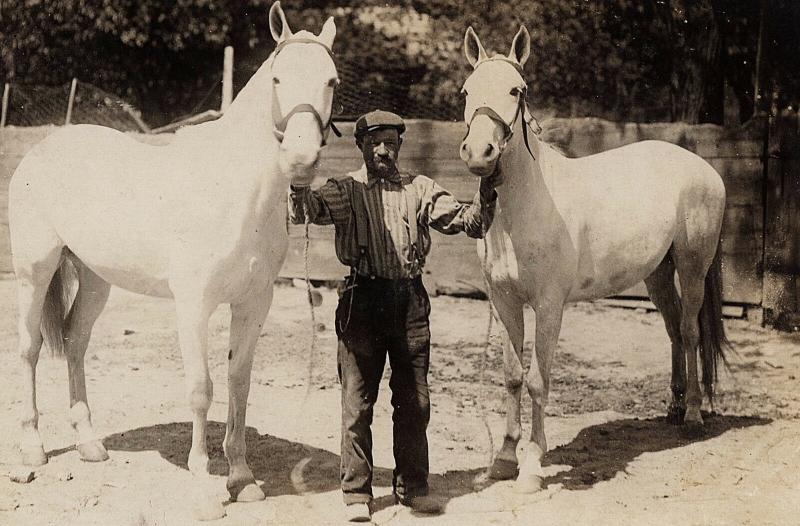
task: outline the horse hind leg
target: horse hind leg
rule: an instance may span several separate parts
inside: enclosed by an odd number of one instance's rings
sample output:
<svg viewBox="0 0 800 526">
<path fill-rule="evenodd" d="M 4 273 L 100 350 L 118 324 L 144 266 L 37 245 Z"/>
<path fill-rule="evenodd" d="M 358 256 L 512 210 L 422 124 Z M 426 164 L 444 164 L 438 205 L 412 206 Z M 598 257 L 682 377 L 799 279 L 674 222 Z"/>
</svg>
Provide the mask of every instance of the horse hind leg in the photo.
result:
<svg viewBox="0 0 800 526">
<path fill-rule="evenodd" d="M 671 386 L 672 398 L 668 410 L 667 421 L 677 425 L 683 422 L 686 409 L 686 365 L 681 336 L 681 326 L 682 310 L 679 296 L 674 282 L 675 272 L 675 267 L 672 255 L 672 248 L 653 273 L 644 280 L 651 300 L 658 309 L 662 316 L 665 324 L 666 330 L 671 342 L 672 364 Z"/>
<path fill-rule="evenodd" d="M 108 454 L 101 441 L 96 437 L 92 425 L 86 390 L 84 363 L 84 359 L 91 335 L 93 326 L 106 304 L 110 290 L 110 285 L 75 257 L 71 255 L 70 260 L 74 264 L 78 274 L 78 290 L 65 322 L 65 352 L 68 370 L 70 402 L 70 422 L 77 435 L 76 447 L 82 460 L 93 462 L 108 460 Z"/>
<path fill-rule="evenodd" d="M 681 290 L 681 304 L 682 308 L 680 329 L 683 349 L 686 358 L 687 373 L 686 410 L 683 422 L 687 432 L 692 435 L 699 433 L 703 425 L 703 420 L 701 414 L 702 394 L 698 378 L 698 356 L 700 340 L 700 331 L 699 314 L 704 301 L 705 289 L 705 279 L 715 253 L 706 254 L 686 251 L 682 252 L 676 251 L 675 257 Z"/>
<path fill-rule="evenodd" d="M 58 287 L 51 287 L 51 283 L 58 279 L 55 275 L 62 257 L 62 246 L 55 234 L 47 229 L 19 228 L 19 222 L 11 222 L 11 228 L 13 262 L 17 281 L 18 319 L 18 347 L 21 402 L 19 415 L 20 433 L 18 444 L 23 465 L 36 466 L 45 464 L 47 460 L 38 428 L 39 415 L 36 399 L 36 369 L 43 341 L 42 321 L 45 314 L 45 304 L 54 307 L 62 299 L 55 297 Z M 49 312 L 53 327 L 61 323 L 60 312 Z M 51 349 L 57 355 L 58 347 L 55 343 L 56 349 Z M 27 235 L 23 238 L 19 237 L 21 232 Z"/>
</svg>

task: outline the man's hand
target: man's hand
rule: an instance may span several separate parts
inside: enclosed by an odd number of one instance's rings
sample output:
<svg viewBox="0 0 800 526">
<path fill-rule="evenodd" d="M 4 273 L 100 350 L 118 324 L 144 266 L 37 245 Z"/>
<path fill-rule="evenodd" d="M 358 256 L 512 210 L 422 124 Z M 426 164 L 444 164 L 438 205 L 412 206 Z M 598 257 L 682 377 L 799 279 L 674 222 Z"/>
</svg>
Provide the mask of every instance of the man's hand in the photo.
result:
<svg viewBox="0 0 800 526">
<path fill-rule="evenodd" d="M 316 175 L 316 170 L 308 170 L 307 173 L 293 175 L 291 179 L 291 186 L 296 188 L 309 187 L 314 179 Z"/>
<path fill-rule="evenodd" d="M 502 174 L 498 169 L 492 175 L 482 178 L 480 182 L 480 194 L 487 200 L 493 200 L 496 196 L 495 188 L 496 188 L 502 184 L 504 180 Z"/>
</svg>

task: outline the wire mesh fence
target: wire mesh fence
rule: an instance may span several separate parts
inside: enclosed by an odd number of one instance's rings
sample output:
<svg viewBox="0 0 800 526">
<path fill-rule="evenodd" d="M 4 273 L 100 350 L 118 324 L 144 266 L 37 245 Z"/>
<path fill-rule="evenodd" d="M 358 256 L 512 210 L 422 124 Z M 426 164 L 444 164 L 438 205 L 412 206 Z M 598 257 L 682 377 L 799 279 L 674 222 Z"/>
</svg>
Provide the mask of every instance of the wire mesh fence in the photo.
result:
<svg viewBox="0 0 800 526">
<path fill-rule="evenodd" d="M 423 100 L 412 92 L 413 80 L 422 73 L 405 68 L 394 69 L 383 67 L 378 71 L 361 63 L 343 60 L 336 65 L 342 82 L 336 94 L 338 110 L 334 118 L 341 121 L 354 120 L 359 116 L 376 108 L 396 112 L 405 118 L 426 119 L 447 121 L 460 120 L 460 107 Z M 70 83 L 54 86 L 13 83 L 8 86 L 8 102 L 5 114 L 5 126 L 23 126 L 62 125 L 66 122 L 70 92 Z M 150 131 L 150 127 L 141 119 L 141 113 L 124 99 L 87 82 L 78 81 L 70 119 L 71 124 L 86 123 L 103 125 L 123 131 Z M 201 92 L 196 93 L 198 101 L 189 113 L 176 116 L 170 122 L 183 122 L 211 107 L 218 108 L 222 76 L 217 79 Z"/>
<path fill-rule="evenodd" d="M 55 86 L 33 85 L 14 83 L 8 85 L 8 103 L 5 116 L 5 125 L 22 126 L 63 125 L 66 121 L 70 91 L 70 84 Z M 145 131 L 137 110 L 121 98 L 98 87 L 84 82 L 77 82 L 70 121 L 72 124 L 83 123 L 103 125 L 123 131 Z"/>
<path fill-rule="evenodd" d="M 342 82 L 337 94 L 338 101 L 342 106 L 340 120 L 354 120 L 359 116 L 376 108 L 395 112 L 405 118 L 440 120 L 445 121 L 460 120 L 462 110 L 454 105 L 438 104 L 424 100 L 417 94 L 413 94 L 411 90 L 414 80 L 421 72 L 406 68 L 390 69 L 383 65 L 380 71 L 355 61 L 337 60 L 337 70 Z"/>
</svg>

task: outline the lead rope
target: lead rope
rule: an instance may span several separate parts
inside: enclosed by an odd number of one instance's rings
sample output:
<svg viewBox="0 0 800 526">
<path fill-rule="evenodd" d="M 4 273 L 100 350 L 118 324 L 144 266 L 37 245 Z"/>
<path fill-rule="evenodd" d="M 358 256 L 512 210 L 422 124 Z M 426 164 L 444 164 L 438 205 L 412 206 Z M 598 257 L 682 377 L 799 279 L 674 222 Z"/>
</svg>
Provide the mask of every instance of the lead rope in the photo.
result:
<svg viewBox="0 0 800 526">
<path fill-rule="evenodd" d="M 304 243 L 303 247 L 304 275 L 306 285 L 307 299 L 310 311 L 311 331 L 307 383 L 305 393 L 301 405 L 301 413 L 310 395 L 313 383 L 313 375 L 316 353 L 317 340 L 316 329 L 316 318 L 311 286 L 309 266 L 310 228 L 310 223 L 307 208 L 304 219 Z M 290 481 L 296 493 L 300 495 L 309 509 L 314 506 L 309 497 L 310 490 L 304 476 L 304 469 L 313 459 L 309 456 L 305 456 L 295 463 L 289 475 Z"/>
<path fill-rule="evenodd" d="M 488 357 L 491 347 L 491 336 L 494 316 L 492 302 L 492 290 L 486 274 L 487 272 L 488 254 L 487 229 L 482 217 L 483 245 L 484 243 L 483 267 L 484 271 L 483 275 L 486 288 L 488 309 L 487 308 L 488 316 L 486 333 L 479 373 L 479 381 L 480 391 L 484 394 L 480 398 L 480 404 L 479 409 L 481 416 L 481 420 L 486 432 L 488 439 L 487 467 L 483 475 L 488 480 L 493 462 L 494 446 L 493 437 L 488 419 L 485 401 L 488 390 L 485 381 L 485 372 L 488 361 Z"/>
<path fill-rule="evenodd" d="M 313 376 L 315 363 L 317 342 L 317 328 L 315 308 L 310 277 L 309 262 L 310 234 L 310 222 L 307 212 L 304 219 L 304 247 L 303 251 L 304 265 L 304 276 L 306 285 L 307 299 L 310 311 L 311 333 L 306 391 L 304 397 L 303 402 L 308 399 L 313 385 Z"/>
</svg>

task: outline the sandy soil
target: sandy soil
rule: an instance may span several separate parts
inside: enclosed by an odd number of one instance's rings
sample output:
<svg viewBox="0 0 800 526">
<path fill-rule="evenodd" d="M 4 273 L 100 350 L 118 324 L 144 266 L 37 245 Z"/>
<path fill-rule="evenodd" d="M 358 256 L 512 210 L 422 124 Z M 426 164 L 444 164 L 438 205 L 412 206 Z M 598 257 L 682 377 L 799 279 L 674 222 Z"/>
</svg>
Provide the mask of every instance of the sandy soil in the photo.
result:
<svg viewBox="0 0 800 526">
<path fill-rule="evenodd" d="M 489 352 L 483 383 L 481 373 L 487 317 L 486 302 L 441 297 L 433 299 L 432 422 L 429 429 L 433 491 L 447 501 L 444 515 L 420 518 L 391 502 L 391 419 L 388 385 L 384 384 L 375 414 L 376 524 L 681 524 L 800 524 L 800 335 L 768 331 L 742 320 L 728 320 L 727 328 L 735 350 L 729 371 L 722 374 L 715 412 L 707 414 L 707 434 L 690 440 L 664 421 L 669 375 L 669 345 L 659 314 L 586 303 L 568 308 L 553 372 L 553 386 L 546 425 L 551 450 L 546 454 L 546 488 L 537 495 L 517 495 L 511 482 L 488 483 L 481 478 L 490 451 L 481 417 L 486 414 L 496 447 L 503 435 L 501 350 L 496 344 Z M 171 303 L 113 290 L 109 305 L 97 324 L 87 356 L 87 381 L 95 428 L 109 450 L 111 460 L 97 465 L 79 461 L 67 417 L 66 365 L 43 356 L 38 369 L 40 428 L 50 460 L 26 486 L 0 478 L 0 524 L 191 525 L 187 509 L 192 479 L 186 467 L 192 425 L 183 397 L 182 373 Z M 316 316 L 327 327 L 320 332 L 311 389 L 306 397 L 309 368 L 309 314 L 303 289 L 278 286 L 268 324 L 258 344 L 248 416 L 248 460 L 268 497 L 265 502 L 226 505 L 227 517 L 213 524 L 340 524 L 341 497 L 338 489 L 339 391 L 335 375 L 334 292 L 326 290 Z M 0 280 L 0 338 L 5 365 L 0 386 L 0 471 L 12 470 L 16 458 L 15 302 L 13 282 Z M 227 467 L 221 448 L 227 409 L 225 370 L 229 311 L 221 307 L 211 321 L 211 370 L 216 389 L 210 415 L 210 455 L 220 500 L 227 498 L 224 483 Z M 529 431 L 529 403 L 526 399 L 525 422 Z"/>
</svg>

